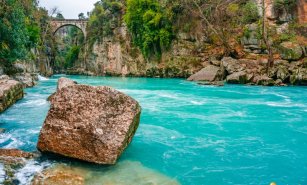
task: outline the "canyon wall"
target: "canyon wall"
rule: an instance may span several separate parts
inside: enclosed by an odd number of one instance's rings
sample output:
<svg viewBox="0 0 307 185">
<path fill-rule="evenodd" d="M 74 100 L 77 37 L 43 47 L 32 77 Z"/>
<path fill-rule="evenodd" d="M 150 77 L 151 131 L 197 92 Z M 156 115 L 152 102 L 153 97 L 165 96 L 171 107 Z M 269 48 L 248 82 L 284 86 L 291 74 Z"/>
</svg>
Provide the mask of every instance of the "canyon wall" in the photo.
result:
<svg viewBox="0 0 307 185">
<path fill-rule="evenodd" d="M 120 27 L 115 28 L 112 35 L 108 37 L 104 37 L 101 42 L 96 42 L 87 53 L 86 60 L 68 71 L 68 74 L 73 74 L 94 75 L 103 76 L 107 75 L 114 76 L 131 76 L 154 77 L 177 77 L 186 78 L 214 62 L 223 59 L 223 54 L 222 49 L 215 45 L 209 43 L 200 25 L 200 20 L 194 17 L 189 19 L 193 19 L 194 23 L 190 31 L 179 30 L 169 50 L 163 52 L 160 58 L 150 57 L 152 58 L 144 58 L 141 52 L 137 47 L 133 46 L 131 36 L 123 22 Z M 247 38 L 240 43 L 235 48 L 237 55 L 232 57 L 241 58 L 256 60 L 266 57 L 266 50 L 261 48 L 261 42 L 255 35 L 255 38 Z M 288 28 L 288 22 L 292 17 L 286 14 L 275 15 L 272 0 L 265 0 L 266 13 L 267 19 L 281 32 Z M 257 24 L 253 25 L 247 25 L 247 27 L 255 27 L 255 30 L 249 30 L 257 35 Z M 262 14 L 261 10 L 262 0 L 255 0 L 259 6 L 259 13 Z M 182 24 L 190 20 L 181 20 Z M 256 40 L 250 46 L 252 40 Z M 281 59 L 277 55 L 276 59 Z M 253 47 L 252 50 L 247 47 Z M 303 14 L 298 12 L 298 15 Z M 301 1 L 304 5 L 305 2 Z"/>
<path fill-rule="evenodd" d="M 203 41 L 198 38 L 193 34 L 185 33 L 180 33 L 168 51 L 163 52 L 161 58 L 152 57 L 147 59 L 143 56 L 140 50 L 132 44 L 131 37 L 125 25 L 122 26 L 115 29 L 113 36 L 104 38 L 100 43 L 96 42 L 89 53 L 86 58 L 86 62 L 68 70 L 68 74 L 102 75 L 121 76 L 131 76 L 154 77 L 187 77 L 201 69 L 205 64 L 209 56 L 206 52 Z"/>
</svg>

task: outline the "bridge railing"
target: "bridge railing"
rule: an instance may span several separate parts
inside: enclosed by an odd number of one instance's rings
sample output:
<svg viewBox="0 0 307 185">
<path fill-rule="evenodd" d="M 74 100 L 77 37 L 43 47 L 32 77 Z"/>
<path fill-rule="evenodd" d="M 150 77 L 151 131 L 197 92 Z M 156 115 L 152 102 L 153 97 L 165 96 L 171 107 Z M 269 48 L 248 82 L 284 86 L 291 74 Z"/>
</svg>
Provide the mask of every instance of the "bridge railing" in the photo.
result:
<svg viewBox="0 0 307 185">
<path fill-rule="evenodd" d="M 57 19 L 53 18 L 55 19 L 51 19 L 51 21 L 64 22 L 72 22 L 70 21 L 75 22 L 88 22 L 89 19 Z"/>
</svg>

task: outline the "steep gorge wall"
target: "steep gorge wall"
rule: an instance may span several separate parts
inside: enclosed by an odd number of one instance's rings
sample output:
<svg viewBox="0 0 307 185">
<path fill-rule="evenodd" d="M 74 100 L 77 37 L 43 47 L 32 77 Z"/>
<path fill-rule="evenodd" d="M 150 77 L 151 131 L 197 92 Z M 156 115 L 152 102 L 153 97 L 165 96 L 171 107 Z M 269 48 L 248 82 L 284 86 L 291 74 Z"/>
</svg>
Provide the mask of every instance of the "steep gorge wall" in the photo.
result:
<svg viewBox="0 0 307 185">
<path fill-rule="evenodd" d="M 202 23 L 194 17 L 188 17 L 188 20 L 181 20 L 182 27 L 190 22 L 194 22 L 190 31 L 179 30 L 171 47 L 168 51 L 164 51 L 160 59 L 154 58 L 145 59 L 138 48 L 134 47 L 131 40 L 131 36 L 124 23 L 113 31 L 114 32 L 112 36 L 105 38 L 100 43 L 96 42 L 93 46 L 91 52 L 87 53 L 86 62 L 82 65 L 76 66 L 67 73 L 74 74 L 99 75 L 126 76 L 168 77 L 188 77 L 203 68 L 209 65 L 211 60 L 215 58 L 220 59 L 222 58 L 222 54 L 216 46 L 208 44 L 202 29 L 197 27 Z M 273 4 L 273 0 L 265 0 L 266 11 L 266 15 L 270 21 L 274 22 L 278 19 L 285 21 L 288 19 L 287 15 L 281 15 L 281 17 L 277 17 L 274 13 Z M 255 0 L 260 8 L 261 6 L 262 0 Z M 301 3 L 306 4 L 305 2 L 299 2 Z M 261 15 L 261 9 L 259 9 L 260 13 Z"/>
<path fill-rule="evenodd" d="M 94 44 L 90 53 L 86 58 L 85 67 L 78 66 L 68 71 L 69 74 L 101 75 L 124 76 L 171 77 L 187 77 L 204 67 L 208 54 L 206 52 L 202 41 L 198 40 L 193 34 L 185 33 L 180 33 L 177 38 L 173 43 L 170 49 L 162 54 L 161 58 L 155 58 L 145 59 L 140 50 L 132 44 L 131 38 L 125 25 L 115 29 L 112 37 L 104 38 L 102 42 Z"/>
</svg>

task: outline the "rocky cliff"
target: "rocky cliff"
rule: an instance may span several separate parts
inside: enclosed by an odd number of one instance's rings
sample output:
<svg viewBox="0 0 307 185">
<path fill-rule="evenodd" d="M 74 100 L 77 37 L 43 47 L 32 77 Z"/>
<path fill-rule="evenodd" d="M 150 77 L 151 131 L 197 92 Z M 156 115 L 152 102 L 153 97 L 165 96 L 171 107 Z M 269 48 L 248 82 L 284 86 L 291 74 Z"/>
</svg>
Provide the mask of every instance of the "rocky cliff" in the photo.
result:
<svg viewBox="0 0 307 185">
<path fill-rule="evenodd" d="M 127 27 L 123 24 L 122 26 L 115 29 L 113 36 L 104 38 L 102 42 L 96 42 L 93 46 L 91 51 L 87 56 L 85 64 L 80 64 L 68 71 L 69 74 L 103 75 L 120 76 L 132 76 L 155 77 L 187 77 L 200 69 L 204 66 L 203 64 L 208 58 L 201 41 L 197 40 L 196 39 L 193 34 L 183 33 L 178 34 L 178 38 L 174 41 L 170 50 L 162 55 L 160 59 L 153 58 L 149 59 L 144 58 L 140 50 L 132 44 L 131 37 L 127 30 Z"/>
<path fill-rule="evenodd" d="M 168 77 L 175 77 L 186 78 L 206 67 L 210 65 L 210 63 L 216 59 L 221 60 L 223 57 L 222 47 L 212 44 L 212 38 L 206 37 L 204 30 L 200 27 L 201 21 L 196 17 L 185 17 L 179 24 L 179 29 L 176 33 L 176 37 L 173 41 L 169 50 L 163 52 L 160 58 L 150 57 L 152 58 L 145 58 L 139 49 L 133 45 L 131 35 L 127 29 L 123 20 L 120 20 L 121 24 L 113 30 L 112 36 L 104 37 L 100 42 L 96 42 L 86 53 L 86 61 L 81 63 L 68 71 L 69 74 L 103 75 L 120 76 Z M 259 25 L 255 24 L 246 25 L 247 35 L 241 34 L 242 30 L 235 35 L 233 39 L 241 38 L 241 43 L 234 46 L 235 50 L 231 57 L 239 59 L 255 61 L 260 59 L 267 58 L 267 51 L 262 41 L 259 37 Z M 306 56 L 306 38 L 299 40 L 294 40 L 297 38 L 291 38 L 293 43 L 289 49 L 280 45 L 285 40 L 278 38 L 274 38 L 277 42 L 278 47 L 274 48 L 276 64 L 281 59 L 289 61 L 300 61 L 301 63 Z M 272 0 L 265 0 L 266 18 L 273 24 L 272 27 L 280 37 L 284 37 L 285 34 L 292 35 L 288 32 L 289 26 L 289 21 L 293 19 L 293 15 L 286 12 L 277 15 L 274 9 Z M 192 22 L 188 31 L 183 29 L 188 21 Z M 261 0 L 255 0 L 259 6 L 259 14 L 261 14 Z M 304 14 L 304 10 L 301 10 L 298 15 Z M 234 42 L 229 41 L 231 46 Z M 293 45 L 297 50 L 291 48 Z M 299 2 L 305 5 L 305 2 Z"/>
</svg>

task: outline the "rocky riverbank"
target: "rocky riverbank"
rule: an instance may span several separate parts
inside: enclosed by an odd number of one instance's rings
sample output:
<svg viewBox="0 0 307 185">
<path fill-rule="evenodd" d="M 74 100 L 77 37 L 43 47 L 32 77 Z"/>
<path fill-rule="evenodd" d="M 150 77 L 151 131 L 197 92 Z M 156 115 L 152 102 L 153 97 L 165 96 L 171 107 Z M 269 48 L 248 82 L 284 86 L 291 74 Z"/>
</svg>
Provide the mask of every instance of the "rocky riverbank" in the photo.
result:
<svg viewBox="0 0 307 185">
<path fill-rule="evenodd" d="M 307 85 L 307 60 L 294 61 L 280 60 L 275 60 L 273 66 L 268 69 L 267 68 L 268 59 L 249 60 L 251 59 L 236 59 L 229 57 L 224 57 L 221 61 L 215 60 L 211 60 L 209 65 L 187 79 L 191 81 L 206 82 L 209 84 L 219 84 L 224 81 L 230 84 L 250 84 L 248 85 L 283 86 L 288 84 L 295 85 Z"/>
<path fill-rule="evenodd" d="M 0 77 L 0 113 L 4 111 L 12 105 L 17 101 L 23 98 L 24 93 L 23 92 L 23 87 L 21 83 L 8 77 L 7 75 L 3 75 L 1 76 Z"/>
</svg>

